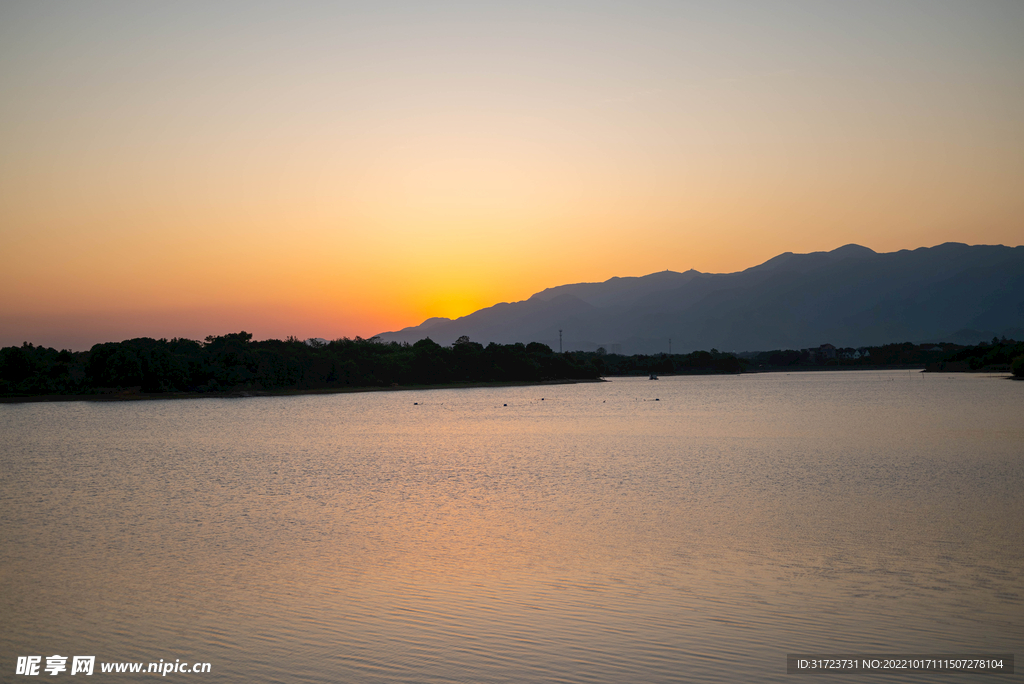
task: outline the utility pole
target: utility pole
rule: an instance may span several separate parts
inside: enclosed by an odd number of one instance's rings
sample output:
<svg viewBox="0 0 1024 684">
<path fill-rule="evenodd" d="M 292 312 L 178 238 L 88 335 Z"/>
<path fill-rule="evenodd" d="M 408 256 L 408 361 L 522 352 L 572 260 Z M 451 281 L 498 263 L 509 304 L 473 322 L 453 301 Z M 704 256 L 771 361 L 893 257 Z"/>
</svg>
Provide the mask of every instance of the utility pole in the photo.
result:
<svg viewBox="0 0 1024 684">
<path fill-rule="evenodd" d="M 672 342 L 670 337 L 669 339 L 669 355 L 673 354 L 672 353 Z"/>
<path fill-rule="evenodd" d="M 560 355 L 562 352 L 562 329 L 559 329 L 559 349 Z"/>
</svg>

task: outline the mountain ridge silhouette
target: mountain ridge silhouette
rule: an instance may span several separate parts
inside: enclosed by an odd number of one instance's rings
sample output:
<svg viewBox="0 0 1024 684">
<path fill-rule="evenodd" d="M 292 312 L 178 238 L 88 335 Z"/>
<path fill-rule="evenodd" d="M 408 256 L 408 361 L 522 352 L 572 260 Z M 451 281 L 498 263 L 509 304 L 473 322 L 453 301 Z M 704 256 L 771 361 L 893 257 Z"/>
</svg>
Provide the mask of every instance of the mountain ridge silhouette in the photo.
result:
<svg viewBox="0 0 1024 684">
<path fill-rule="evenodd" d="M 705 349 L 745 351 L 815 347 L 826 342 L 847 348 L 907 341 L 942 341 L 972 344 L 998 336 L 1024 336 L 1024 246 L 948 244 L 882 253 L 851 243 L 831 251 L 802 254 L 786 252 L 745 270 L 723 274 L 668 270 L 637 277 L 615 277 L 602 282 L 566 284 L 545 289 L 522 301 L 500 303 L 456 319 L 432 318 L 420 325 L 378 335 L 382 341 L 415 342 L 426 337 L 445 346 L 464 335 L 479 343 L 541 342 L 558 350 L 561 329 L 563 350 L 593 350 L 599 346 L 626 354 L 667 352 L 670 337 L 674 353 Z"/>
</svg>

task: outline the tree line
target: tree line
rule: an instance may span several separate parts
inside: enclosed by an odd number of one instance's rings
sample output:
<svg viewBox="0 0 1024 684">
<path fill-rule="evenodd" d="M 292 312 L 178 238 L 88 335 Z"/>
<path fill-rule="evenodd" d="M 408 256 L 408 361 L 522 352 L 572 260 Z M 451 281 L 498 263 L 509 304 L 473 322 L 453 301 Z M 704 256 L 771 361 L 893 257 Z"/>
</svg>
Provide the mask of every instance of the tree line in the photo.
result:
<svg viewBox="0 0 1024 684">
<path fill-rule="evenodd" d="M 253 341 L 251 334 L 244 331 L 197 341 L 183 338 L 167 339 L 140 338 L 94 345 L 88 352 L 61 351 L 31 344 L 0 349 L 0 396 L 91 395 L 133 391 L 149 394 L 336 389 L 434 385 L 486 382 L 529 382 L 596 379 L 603 376 L 704 373 L 727 373 L 806 366 L 918 366 L 933 371 L 1009 370 L 1024 378 L 1024 342 L 1002 339 L 974 346 L 895 344 L 867 348 L 871 354 L 859 359 L 810 360 L 804 350 L 775 350 L 740 357 L 715 350 L 688 353 L 626 356 L 598 351 L 556 353 L 542 343 L 481 345 L 464 337 L 444 347 L 427 338 L 414 344 L 343 338 L 329 342 L 301 341 L 297 339 Z"/>
<path fill-rule="evenodd" d="M 947 355 L 939 361 L 928 364 L 927 370 L 952 372 L 961 371 L 996 371 L 1009 370 L 1017 377 L 1024 377 L 1024 341 L 1007 340 L 1005 337 L 1001 339 L 995 337 L 991 342 L 961 349 Z"/>
<path fill-rule="evenodd" d="M 741 373 L 745 365 L 735 354 L 720 352 L 715 349 L 708 351 L 697 351 L 687 354 L 665 354 L 624 356 L 619 354 L 607 354 L 602 347 L 595 352 L 583 353 L 583 356 L 596 366 L 604 376 L 635 376 L 655 374 L 671 375 L 677 374 L 724 373 Z"/>
<path fill-rule="evenodd" d="M 59 351 L 30 344 L 0 349 L 0 395 L 88 395 L 133 389 L 143 393 L 213 393 L 249 390 L 304 390 L 449 384 L 463 382 L 572 380 L 597 379 L 601 371 L 584 355 L 573 353 L 557 354 L 544 344 L 481 345 L 463 338 L 446 348 L 426 338 L 412 345 L 345 338 L 330 342 L 302 341 L 297 339 L 253 341 L 251 333 L 243 332 L 208 337 L 204 342 L 181 338 L 165 339 L 140 338 L 94 345 L 88 352 Z"/>
<path fill-rule="evenodd" d="M 977 372 L 981 371 L 1000 372 L 1011 371 L 1015 376 L 1024 377 L 1024 343 L 1003 337 L 971 346 L 948 343 L 931 343 L 917 344 L 908 342 L 866 347 L 859 349 L 837 349 L 835 357 L 812 356 L 809 350 L 774 350 L 741 355 L 745 370 L 772 370 L 807 367 L 869 368 L 904 367 L 922 368 L 934 372 Z M 857 358 L 853 358 L 854 351 L 858 352 Z"/>
</svg>

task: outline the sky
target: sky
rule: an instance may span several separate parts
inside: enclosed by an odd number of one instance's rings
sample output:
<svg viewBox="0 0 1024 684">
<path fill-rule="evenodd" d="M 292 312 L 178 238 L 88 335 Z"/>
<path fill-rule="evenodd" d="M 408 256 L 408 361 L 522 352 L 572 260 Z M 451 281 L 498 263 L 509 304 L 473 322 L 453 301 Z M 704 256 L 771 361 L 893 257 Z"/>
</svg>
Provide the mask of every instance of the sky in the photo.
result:
<svg viewBox="0 0 1024 684">
<path fill-rule="evenodd" d="M 559 2 L 42 2 L 0 1 L 0 347 L 28 342 L 73 350 L 134 337 L 201 338 L 244 330 L 262 338 L 363 337 L 530 296 L 545 287 L 670 271 L 738 272 L 783 252 L 813 252 L 855 243 L 883 252 L 956 242 L 1021 245 L 1024 233 L 1024 3 L 987 1 Z"/>
</svg>

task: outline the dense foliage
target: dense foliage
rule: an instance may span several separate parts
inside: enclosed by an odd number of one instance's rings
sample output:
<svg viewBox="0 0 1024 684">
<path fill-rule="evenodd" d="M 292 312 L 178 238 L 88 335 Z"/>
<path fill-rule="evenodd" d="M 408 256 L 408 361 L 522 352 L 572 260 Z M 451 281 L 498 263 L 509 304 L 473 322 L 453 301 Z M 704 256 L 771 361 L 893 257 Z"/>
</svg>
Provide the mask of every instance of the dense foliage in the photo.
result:
<svg viewBox="0 0 1024 684">
<path fill-rule="evenodd" d="M 983 370 L 1000 371 L 1011 370 L 1015 376 L 1024 377 L 1024 342 L 1019 342 L 1012 340 L 994 338 L 990 344 L 981 344 L 971 347 L 967 347 L 947 356 L 937 363 L 929 365 L 928 369 L 938 371 L 979 371 Z"/>
<path fill-rule="evenodd" d="M 947 343 L 937 344 L 917 344 L 907 342 L 858 348 L 836 348 L 828 357 L 819 350 L 775 350 L 744 355 L 754 369 L 825 366 L 830 367 L 922 367 L 941 360 L 953 352 L 962 349 L 961 345 Z"/>
<path fill-rule="evenodd" d="M 464 338 L 447 348 L 426 339 L 411 345 L 358 339 L 343 339 L 325 343 L 307 343 L 296 339 L 252 341 L 252 334 L 244 332 L 207 338 L 205 342 L 143 338 L 95 345 L 90 351 L 74 353 L 25 344 L 0 350 L 0 395 L 78 395 L 104 393 L 132 388 L 143 393 L 342 388 L 351 387 L 380 387 L 490 381 L 532 381 L 598 378 L 601 371 L 588 359 L 573 353 L 557 354 L 544 344 L 482 345 Z"/>
<path fill-rule="evenodd" d="M 1024 378 L 1024 342 L 997 339 L 977 346 L 895 344 L 864 348 L 835 350 L 834 359 L 811 355 L 810 350 L 777 350 L 747 355 L 745 359 L 715 350 L 671 355 L 667 354 L 626 356 L 599 351 L 558 354 L 542 343 L 483 346 L 464 337 L 446 348 L 426 338 L 412 345 L 346 338 L 329 342 L 304 342 L 296 339 L 253 341 L 250 333 L 242 332 L 198 340 L 137 338 L 118 343 L 97 344 L 88 352 L 59 351 L 30 344 L 0 349 L 0 396 L 83 395 L 131 392 L 154 393 L 212 393 L 219 392 L 333 389 L 452 384 L 459 383 L 596 379 L 601 376 L 700 373 L 736 373 L 749 370 L 807 367 L 876 367 L 923 366 L 936 371 L 1009 370 Z"/>
<path fill-rule="evenodd" d="M 583 353 L 582 356 L 599 369 L 603 376 L 622 376 L 660 374 L 668 375 L 677 374 L 710 373 L 739 373 L 743 369 L 741 361 L 733 354 L 719 352 L 713 348 L 711 351 L 696 351 L 689 354 L 666 354 L 625 356 L 617 354 L 606 354 L 602 351 Z"/>
<path fill-rule="evenodd" d="M 776 350 L 742 355 L 747 368 L 753 370 L 810 367 L 832 367 L 871 368 L 904 367 L 925 368 L 930 371 L 958 372 L 977 371 L 1013 371 L 1015 375 L 1024 376 L 1024 342 L 994 338 L 991 342 L 970 346 L 947 343 L 931 344 L 899 343 L 859 348 L 831 349 L 832 356 L 824 356 L 820 350 Z"/>
</svg>

